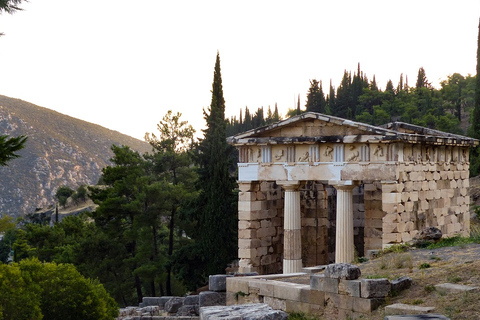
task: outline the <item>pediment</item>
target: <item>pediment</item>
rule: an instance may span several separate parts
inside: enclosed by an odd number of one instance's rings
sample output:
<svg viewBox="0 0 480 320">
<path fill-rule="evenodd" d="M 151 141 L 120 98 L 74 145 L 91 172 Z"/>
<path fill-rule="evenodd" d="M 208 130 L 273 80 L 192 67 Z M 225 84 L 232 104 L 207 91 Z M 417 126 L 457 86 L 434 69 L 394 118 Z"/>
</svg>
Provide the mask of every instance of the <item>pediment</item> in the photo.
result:
<svg viewBox="0 0 480 320">
<path fill-rule="evenodd" d="M 270 125 L 254 129 L 238 134 L 227 139 L 230 144 L 238 146 L 248 144 L 279 144 L 327 142 L 349 143 L 358 142 L 387 142 L 400 141 L 410 143 L 419 143 L 442 144 L 471 146 L 478 145 L 478 140 L 470 138 L 421 127 L 398 122 L 390 123 L 383 126 L 374 126 L 332 116 L 311 112 L 307 112 Z"/>
</svg>

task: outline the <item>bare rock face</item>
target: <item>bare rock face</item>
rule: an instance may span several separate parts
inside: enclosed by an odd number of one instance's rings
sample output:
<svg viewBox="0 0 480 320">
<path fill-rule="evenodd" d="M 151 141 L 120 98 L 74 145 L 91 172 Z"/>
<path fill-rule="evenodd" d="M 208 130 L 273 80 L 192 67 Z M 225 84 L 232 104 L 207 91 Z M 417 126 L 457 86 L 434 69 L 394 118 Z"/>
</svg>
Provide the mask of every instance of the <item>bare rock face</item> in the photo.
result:
<svg viewBox="0 0 480 320">
<path fill-rule="evenodd" d="M 65 185 L 76 190 L 81 185 L 95 185 L 100 177 L 102 168 L 110 164 L 109 160 L 113 155 L 111 148 L 113 144 L 130 146 L 134 150 L 144 153 L 152 149 L 147 143 L 99 126 L 64 115 L 49 109 L 43 108 L 21 100 L 7 97 L 0 95 L 0 134 L 13 137 L 24 135 L 28 137 L 24 148 L 18 152 L 22 157 L 10 161 L 7 167 L 0 167 L 0 213 L 16 217 L 35 212 L 37 208 L 46 208 L 53 205 L 55 201 L 55 193 L 59 187 Z"/>
<path fill-rule="evenodd" d="M 424 228 L 416 237 L 417 240 L 430 241 L 437 241 L 441 239 L 442 238 L 442 234 L 441 230 L 435 227 L 426 227 L 428 228 Z"/>
<path fill-rule="evenodd" d="M 326 278 L 331 278 L 347 280 L 355 280 L 359 278 L 361 274 L 361 272 L 360 268 L 354 265 L 346 263 L 340 263 L 336 264 L 331 264 L 326 267 L 324 273 Z"/>
</svg>

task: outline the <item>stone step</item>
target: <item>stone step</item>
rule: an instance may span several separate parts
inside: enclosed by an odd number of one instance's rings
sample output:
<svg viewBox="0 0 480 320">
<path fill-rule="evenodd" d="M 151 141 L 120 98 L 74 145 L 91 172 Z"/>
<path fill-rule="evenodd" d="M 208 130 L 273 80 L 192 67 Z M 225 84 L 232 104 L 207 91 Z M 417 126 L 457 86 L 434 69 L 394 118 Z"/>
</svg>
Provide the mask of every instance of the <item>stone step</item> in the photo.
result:
<svg viewBox="0 0 480 320">
<path fill-rule="evenodd" d="M 399 303 L 395 304 L 389 305 L 385 307 L 385 314 L 388 315 L 416 315 L 430 313 L 434 311 L 436 309 L 433 307 L 425 307 Z"/>
<path fill-rule="evenodd" d="M 449 292 L 473 292 L 477 291 L 480 287 L 475 287 L 464 285 L 448 283 L 444 283 L 442 284 L 434 285 L 437 290 Z"/>
</svg>

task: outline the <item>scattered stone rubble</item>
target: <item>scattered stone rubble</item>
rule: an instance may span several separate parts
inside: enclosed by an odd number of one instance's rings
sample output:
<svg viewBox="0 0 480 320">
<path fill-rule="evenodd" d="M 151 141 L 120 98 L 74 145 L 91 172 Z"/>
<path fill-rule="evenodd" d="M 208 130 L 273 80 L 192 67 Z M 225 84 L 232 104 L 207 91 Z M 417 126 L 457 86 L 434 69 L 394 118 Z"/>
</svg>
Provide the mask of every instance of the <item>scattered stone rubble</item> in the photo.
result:
<svg viewBox="0 0 480 320">
<path fill-rule="evenodd" d="M 226 303 L 226 280 L 229 275 L 214 275 L 209 277 L 209 291 L 200 292 L 200 295 L 192 295 L 184 297 L 171 296 L 155 297 L 145 297 L 138 307 L 129 307 L 120 309 L 118 320 L 212 320 L 221 318 L 223 320 L 236 320 L 243 319 L 238 315 L 242 315 L 251 320 L 279 320 L 286 319 L 288 315 L 284 311 L 274 310 L 266 304 L 261 304 L 229 307 L 225 307 Z M 255 272 L 249 275 L 257 275 Z"/>
</svg>

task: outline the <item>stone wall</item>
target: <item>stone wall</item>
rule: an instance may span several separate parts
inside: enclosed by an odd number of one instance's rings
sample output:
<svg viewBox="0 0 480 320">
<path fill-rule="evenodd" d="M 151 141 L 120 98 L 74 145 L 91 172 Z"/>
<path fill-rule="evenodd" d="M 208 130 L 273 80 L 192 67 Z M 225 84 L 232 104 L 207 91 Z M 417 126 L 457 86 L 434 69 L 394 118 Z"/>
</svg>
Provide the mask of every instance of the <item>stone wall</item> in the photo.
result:
<svg viewBox="0 0 480 320">
<path fill-rule="evenodd" d="M 465 163 L 436 163 L 424 162 L 422 163 L 405 163 L 397 165 L 397 172 L 398 180 L 394 182 L 382 181 L 381 186 L 381 192 L 382 210 L 384 214 L 382 226 L 383 236 L 383 246 L 394 243 L 398 243 L 411 241 L 422 229 L 432 226 L 439 228 L 445 238 L 460 234 L 467 236 L 470 230 L 469 197 L 468 193 L 469 181 L 469 165 Z M 375 198 L 379 198 L 378 182 L 377 187 L 373 193 Z"/>
</svg>

